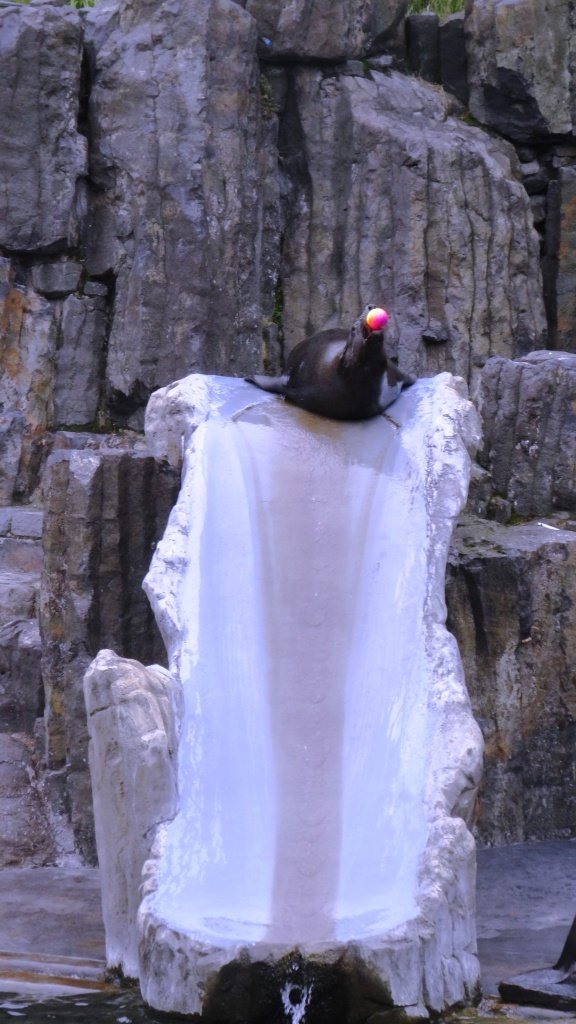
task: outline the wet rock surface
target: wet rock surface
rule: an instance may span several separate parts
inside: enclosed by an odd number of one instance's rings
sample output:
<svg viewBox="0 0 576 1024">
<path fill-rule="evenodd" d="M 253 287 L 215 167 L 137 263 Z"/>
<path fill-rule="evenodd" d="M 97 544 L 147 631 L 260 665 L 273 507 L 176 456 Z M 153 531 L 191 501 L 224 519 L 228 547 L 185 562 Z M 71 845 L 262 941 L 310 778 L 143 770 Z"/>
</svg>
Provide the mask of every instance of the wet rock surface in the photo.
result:
<svg viewBox="0 0 576 1024">
<path fill-rule="evenodd" d="M 46 1022 L 48 1011 L 77 1024 L 85 1013 L 87 1021 L 99 1020 L 116 1022 L 120 1014 L 147 1023 L 156 1019 L 132 993 L 118 993 L 108 1015 L 104 1016 L 104 1005 L 84 993 L 81 1006 L 43 1003 L 34 1010 L 30 1000 L 50 996 L 43 975 L 52 973 L 101 979 L 105 960 L 104 932 L 100 902 L 99 869 L 38 867 L 32 869 L 6 868 L 0 871 L 0 961 L 7 977 L 2 980 L 1 991 L 11 993 L 9 1009 L 19 1010 L 31 1020 Z M 573 873 L 574 841 L 521 844 L 507 847 L 482 849 L 478 853 L 477 904 L 477 924 L 484 999 L 479 1010 L 469 1010 L 456 1019 L 470 1019 L 471 1013 L 490 1019 L 501 1018 L 497 989 L 502 981 L 549 966 L 556 961 L 570 925 L 576 903 L 576 886 Z M 521 1021 L 542 1021 L 548 1018 L 544 1010 L 526 1006 L 509 1007 L 504 1011 Z M 23 962 L 27 964 L 26 986 L 9 972 L 21 970 Z M 0 995 L 0 1011 L 6 1011 L 5 999 Z M 33 977 L 35 982 L 31 993 L 29 984 Z M 572 1022 L 574 1015 L 560 1019 Z"/>
<path fill-rule="evenodd" d="M 544 1007 L 563 1012 L 576 1011 L 576 982 L 562 980 L 563 972 L 549 969 L 535 971 L 509 978 L 499 986 L 500 993 L 503 1000 L 512 1003 L 518 1003 Z"/>
</svg>

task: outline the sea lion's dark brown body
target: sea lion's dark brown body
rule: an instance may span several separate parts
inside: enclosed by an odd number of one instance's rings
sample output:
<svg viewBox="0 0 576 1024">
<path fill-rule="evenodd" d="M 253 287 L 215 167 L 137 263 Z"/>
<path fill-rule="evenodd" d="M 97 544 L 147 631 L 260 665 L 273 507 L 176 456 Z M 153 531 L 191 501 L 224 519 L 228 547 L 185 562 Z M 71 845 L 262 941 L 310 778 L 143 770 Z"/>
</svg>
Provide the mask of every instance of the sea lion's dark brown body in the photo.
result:
<svg viewBox="0 0 576 1024">
<path fill-rule="evenodd" d="M 386 356 L 382 330 L 373 331 L 366 325 L 363 314 L 354 324 L 349 332 L 339 328 L 322 331 L 298 344 L 289 355 L 285 374 L 279 377 L 252 376 L 245 379 L 263 389 L 281 395 L 294 404 L 317 414 L 341 420 L 364 420 L 380 414 L 398 397 L 403 387 L 413 383 L 413 379 L 400 371 Z"/>
</svg>

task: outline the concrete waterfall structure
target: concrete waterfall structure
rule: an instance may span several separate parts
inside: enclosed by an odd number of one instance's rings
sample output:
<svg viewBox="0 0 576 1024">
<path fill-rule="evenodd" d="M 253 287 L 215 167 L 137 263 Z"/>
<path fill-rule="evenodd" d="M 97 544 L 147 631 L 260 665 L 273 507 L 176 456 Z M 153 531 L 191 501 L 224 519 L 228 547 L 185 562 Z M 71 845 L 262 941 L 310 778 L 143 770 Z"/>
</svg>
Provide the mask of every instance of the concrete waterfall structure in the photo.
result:
<svg viewBox="0 0 576 1024">
<path fill-rule="evenodd" d="M 184 453 L 183 486 L 145 583 L 169 653 L 169 672 L 100 652 L 85 677 L 99 859 L 102 873 L 109 964 L 138 977 L 144 998 L 157 1009 L 232 1021 L 252 1019 L 251 987 L 270 994 L 269 1019 L 312 1022 L 326 973 L 345 977 L 346 1001 L 362 1000 L 371 1010 L 355 1020 L 396 1005 L 418 1019 L 474 997 L 478 984 L 474 913 L 475 853 L 470 824 L 481 770 L 482 740 L 472 716 L 456 643 L 445 627 L 444 579 L 449 542 L 456 517 L 466 501 L 471 451 L 479 441 L 478 420 L 463 381 L 444 373 L 413 385 L 391 409 L 392 418 L 345 424 L 312 416 L 235 378 L 193 375 L 154 393 L 147 411 L 147 435 L 155 455 L 177 464 Z"/>
</svg>

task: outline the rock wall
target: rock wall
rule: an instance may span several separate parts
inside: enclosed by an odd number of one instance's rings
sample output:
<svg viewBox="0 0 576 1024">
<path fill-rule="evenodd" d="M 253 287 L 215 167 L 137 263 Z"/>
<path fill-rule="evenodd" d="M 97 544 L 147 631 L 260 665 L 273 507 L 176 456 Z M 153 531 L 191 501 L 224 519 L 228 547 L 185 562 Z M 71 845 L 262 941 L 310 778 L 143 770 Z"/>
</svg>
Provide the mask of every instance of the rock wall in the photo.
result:
<svg viewBox="0 0 576 1024">
<path fill-rule="evenodd" d="M 456 528 L 447 577 L 448 625 L 456 637 L 463 656 L 465 675 L 475 713 L 485 738 L 485 762 L 476 829 L 479 840 L 488 843 L 567 838 L 573 836 L 576 807 L 573 772 L 576 743 L 576 688 L 574 684 L 576 583 L 576 533 L 560 520 L 554 528 L 535 520 L 511 526 L 470 517 Z"/>
<path fill-rule="evenodd" d="M 367 301 L 381 302 L 390 308 L 389 350 L 405 369 L 426 376 L 446 369 L 466 378 L 483 413 L 486 438 L 470 508 L 507 523 L 521 516 L 573 515 L 574 499 L 570 363 L 530 354 L 549 347 L 573 351 L 576 322 L 573 213 L 576 148 L 573 126 L 572 9 L 567 0 L 546 0 L 546 18 L 536 0 L 469 0 L 465 14 L 439 21 L 433 14 L 406 18 L 407 0 L 271 3 L 254 0 L 179 0 L 159 6 L 150 0 L 98 0 L 94 8 L 78 12 L 58 0 L 0 6 L 0 446 L 0 513 L 17 505 L 47 506 L 41 640 L 36 639 L 36 670 L 22 652 L 23 637 L 35 631 L 37 574 L 0 579 L 8 723 L 42 717 L 35 758 L 45 765 L 52 805 L 71 818 L 83 856 L 93 857 L 79 674 L 100 646 L 147 661 L 148 621 L 142 611 L 122 638 L 113 613 L 119 599 L 94 598 L 108 569 L 122 593 L 127 545 L 111 522 L 121 488 L 113 475 L 129 476 L 130 459 L 93 454 L 118 443 L 137 450 L 147 399 L 154 390 L 192 371 L 231 374 L 278 370 L 291 346 L 312 330 L 352 320 Z M 487 721 L 480 692 L 497 685 L 489 657 L 484 664 L 469 589 L 457 584 L 469 606 L 450 612 L 453 621 L 474 624 L 459 631 L 460 644 L 473 643 L 478 716 Z M 108 497 L 66 507 L 59 530 L 58 490 L 84 478 L 88 491 L 99 478 Z M 509 837 L 509 812 L 502 810 L 480 829 L 487 842 Z M 173 484 L 155 470 L 164 496 L 150 512 L 155 533 L 171 500 Z M 133 487 L 133 513 L 148 506 L 139 482 Z M 528 739 L 521 750 L 527 766 L 540 756 Z M 145 572 L 146 545 L 139 550 L 134 579 Z M 562 619 L 562 637 L 576 628 L 570 609 Z M 564 834 L 565 825 L 549 817 L 549 835 Z M 507 759 L 500 761 L 501 792 L 506 793 Z M 570 728 L 562 730 L 567 758 L 572 744 Z M 78 577 L 84 604 L 72 598 Z M 503 708 L 489 727 L 498 734 Z M 69 450 L 49 465 L 51 451 Z"/>
<path fill-rule="evenodd" d="M 42 639 L 42 675 L 46 701 L 44 724 L 46 783 L 51 789 L 53 804 L 67 810 L 79 850 L 90 862 L 95 860 L 94 831 L 91 807 L 91 787 L 87 759 L 87 726 L 82 681 L 87 666 L 105 643 L 113 644 L 121 658 L 145 652 L 148 663 L 165 661 L 164 648 L 149 605 L 140 585 L 178 492 L 179 474 L 144 453 L 101 450 L 58 451 L 49 458 L 44 481 L 46 498 L 44 538 L 44 565 L 41 583 L 39 616 Z"/>
<path fill-rule="evenodd" d="M 574 45 L 575 14 L 570 0 L 515 0 L 503 4 L 496 0 L 469 0 L 465 12 L 442 20 L 431 14 L 413 16 L 408 23 L 408 66 L 430 82 L 441 83 L 465 105 L 474 121 L 513 143 L 518 156 L 520 176 L 530 199 L 534 221 L 540 237 L 549 344 L 554 348 L 575 351 L 576 303 L 574 299 L 574 176 L 576 172 Z"/>
</svg>

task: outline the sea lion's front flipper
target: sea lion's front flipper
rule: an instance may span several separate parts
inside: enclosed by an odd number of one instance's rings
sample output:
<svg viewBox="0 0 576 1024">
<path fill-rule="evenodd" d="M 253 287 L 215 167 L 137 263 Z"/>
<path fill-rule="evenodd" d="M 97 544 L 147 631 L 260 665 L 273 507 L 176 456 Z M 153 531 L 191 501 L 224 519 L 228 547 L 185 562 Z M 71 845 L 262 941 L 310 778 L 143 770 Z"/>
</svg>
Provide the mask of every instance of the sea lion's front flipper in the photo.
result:
<svg viewBox="0 0 576 1024">
<path fill-rule="evenodd" d="M 386 371 L 382 381 L 379 400 L 379 409 L 381 414 L 398 428 L 399 424 L 386 414 L 385 410 L 397 400 L 403 389 L 409 386 L 415 382 L 414 378 L 400 370 L 392 360 L 387 360 L 386 367 Z"/>
<path fill-rule="evenodd" d="M 262 375 L 255 375 L 244 378 L 246 381 L 255 385 L 261 389 L 268 392 L 281 395 L 285 395 L 285 390 L 289 379 L 288 375 L 284 375 L 275 377 L 269 377 Z"/>
<path fill-rule="evenodd" d="M 388 387 L 394 387 L 400 384 L 400 390 L 408 387 L 414 383 L 416 378 L 400 370 L 396 364 L 392 360 L 388 359 L 386 369 Z"/>
<path fill-rule="evenodd" d="M 561 984 L 573 980 L 576 967 L 576 916 L 575 916 L 567 936 L 566 940 L 559 958 L 553 967 L 553 970 L 563 971 L 564 975 L 560 981 Z"/>
</svg>

